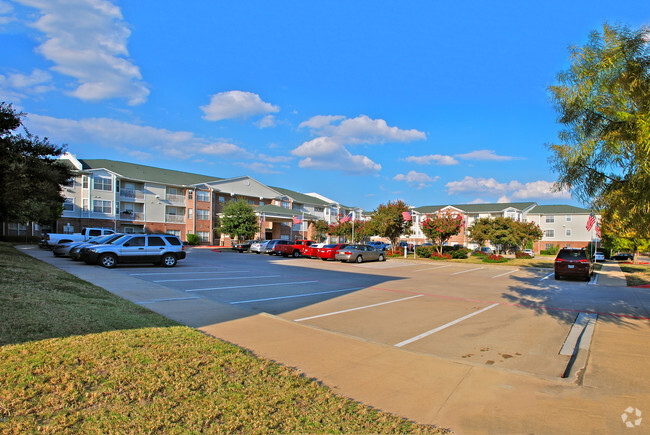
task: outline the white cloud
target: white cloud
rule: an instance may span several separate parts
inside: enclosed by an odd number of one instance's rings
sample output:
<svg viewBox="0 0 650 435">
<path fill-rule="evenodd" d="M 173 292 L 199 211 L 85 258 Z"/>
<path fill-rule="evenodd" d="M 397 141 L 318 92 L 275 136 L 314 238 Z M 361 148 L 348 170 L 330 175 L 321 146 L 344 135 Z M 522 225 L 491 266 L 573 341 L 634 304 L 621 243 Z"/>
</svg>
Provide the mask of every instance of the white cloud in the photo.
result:
<svg viewBox="0 0 650 435">
<path fill-rule="evenodd" d="M 277 156 L 271 156 L 264 154 L 258 154 L 257 159 L 260 160 L 270 163 L 283 163 L 292 161 L 294 158 L 290 156 L 281 155 Z"/>
<path fill-rule="evenodd" d="M 299 124 L 298 128 L 308 127 L 314 130 L 317 130 L 326 126 L 336 121 L 340 120 L 345 119 L 345 116 L 339 115 L 316 115 L 308 120 L 303 122 Z"/>
<path fill-rule="evenodd" d="M 34 69 L 30 75 L 26 75 L 19 73 L 10 73 L 6 75 L 0 75 L 0 96 L 3 100 L 16 102 L 20 101 L 28 95 L 34 95 L 44 93 L 53 89 L 52 80 L 52 76 L 48 72 L 38 69 Z"/>
<path fill-rule="evenodd" d="M 12 5 L 4 1 L 0 0 L 0 25 L 9 23 L 16 20 L 15 16 L 13 16 L 14 9 Z"/>
<path fill-rule="evenodd" d="M 455 165 L 459 163 L 456 159 L 451 156 L 445 155 L 435 154 L 430 155 L 420 156 L 410 156 L 405 159 L 408 162 L 414 163 L 422 165 L 426 165 L 434 163 L 438 165 Z"/>
<path fill-rule="evenodd" d="M 433 178 L 428 175 L 424 173 L 419 173 L 413 170 L 405 174 L 399 174 L 392 178 L 396 181 L 406 181 L 408 184 L 416 186 L 418 190 L 426 187 L 430 187 L 430 183 L 437 181 L 440 177 L 435 177 Z"/>
<path fill-rule="evenodd" d="M 381 169 L 381 165 L 377 164 L 367 157 L 360 155 L 352 155 L 340 142 L 335 139 L 326 137 L 320 137 L 310 141 L 306 142 L 291 152 L 292 154 L 302 158 L 299 162 L 299 167 L 323 170 L 337 170 L 352 175 L 361 175 L 376 172 Z"/>
<path fill-rule="evenodd" d="M 143 104 L 150 92 L 142 78 L 139 68 L 129 59 L 126 44 L 131 32 L 124 21 L 119 7 L 105 0 L 15 0 L 19 3 L 38 9 L 42 16 L 31 25 L 45 35 L 45 40 L 36 50 L 54 64 L 52 70 L 77 79 L 77 87 L 68 94 L 85 101 L 97 101 L 110 98 L 126 98 L 129 105 Z"/>
<path fill-rule="evenodd" d="M 106 118 L 92 118 L 77 120 L 57 118 L 35 114 L 31 114 L 24 120 L 31 131 L 40 136 L 47 136 L 53 143 L 90 144 L 111 148 L 124 149 L 127 145 L 130 153 L 146 153 L 166 156 L 183 160 L 200 156 L 221 156 L 225 157 L 251 159 L 255 155 L 238 146 L 224 141 L 196 137 L 193 133 L 184 131 L 173 131 L 146 126 L 137 125 Z"/>
<path fill-rule="evenodd" d="M 571 195 L 569 191 L 553 192 L 554 183 L 552 182 L 541 180 L 526 183 L 522 183 L 516 180 L 512 180 L 506 183 L 501 183 L 493 178 L 476 178 L 467 176 L 460 181 L 453 181 L 446 184 L 449 194 L 466 193 L 488 193 L 500 195 L 498 202 L 508 202 L 512 200 L 566 199 L 570 199 Z"/>
<path fill-rule="evenodd" d="M 199 107 L 204 113 L 203 119 L 210 121 L 217 121 L 225 119 L 238 118 L 246 118 L 250 116 L 274 113 L 280 111 L 279 107 L 265 102 L 255 93 L 239 91 L 228 91 L 212 95 L 209 105 Z"/>
<path fill-rule="evenodd" d="M 461 154 L 456 154 L 455 157 L 466 160 L 485 160 L 500 161 L 517 160 L 522 158 L 517 157 L 507 156 L 502 156 L 495 154 L 495 150 L 477 150 L 469 153 Z"/>
<path fill-rule="evenodd" d="M 248 163 L 240 162 L 236 162 L 235 165 L 245 168 L 257 173 L 270 174 L 279 174 L 283 171 L 276 170 L 274 165 L 262 162 L 254 162 Z"/>
<path fill-rule="evenodd" d="M 272 115 L 266 115 L 254 124 L 260 129 L 268 128 L 272 127 L 275 127 L 276 123 L 275 122 L 275 117 Z"/>
</svg>

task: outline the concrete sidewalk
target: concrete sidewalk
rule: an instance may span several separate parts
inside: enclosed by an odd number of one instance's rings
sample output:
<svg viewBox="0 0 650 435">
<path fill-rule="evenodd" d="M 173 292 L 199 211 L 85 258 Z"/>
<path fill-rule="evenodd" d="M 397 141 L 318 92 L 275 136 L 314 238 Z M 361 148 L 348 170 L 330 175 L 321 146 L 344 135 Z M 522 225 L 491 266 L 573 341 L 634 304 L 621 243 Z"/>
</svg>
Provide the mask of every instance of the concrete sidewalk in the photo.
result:
<svg viewBox="0 0 650 435">
<path fill-rule="evenodd" d="M 647 433 L 650 426 L 650 326 L 649 320 L 618 317 L 598 318 L 585 372 L 567 379 L 541 377 L 519 372 L 417 353 L 344 335 L 289 321 L 267 314 L 254 314 L 202 298 L 193 303 L 184 303 L 181 310 L 177 304 L 155 303 L 155 310 L 168 317 L 198 328 L 211 335 L 250 350 L 257 355 L 291 367 L 324 383 L 340 394 L 370 405 L 416 421 L 451 428 L 455 433 L 476 434 L 484 433 L 505 434 Z M 117 283 L 114 272 L 98 267 L 79 266 L 69 261 L 55 258 L 47 251 L 24 248 L 25 252 L 57 266 L 129 300 L 146 305 L 145 294 L 149 299 L 153 285 L 160 300 L 188 296 L 181 292 L 123 275 Z M 617 263 L 605 263 L 596 285 L 625 285 Z M 636 408 L 649 416 L 638 422 Z M 625 426 L 632 421 L 633 429 Z M 631 415 L 624 412 L 631 407 Z"/>
</svg>

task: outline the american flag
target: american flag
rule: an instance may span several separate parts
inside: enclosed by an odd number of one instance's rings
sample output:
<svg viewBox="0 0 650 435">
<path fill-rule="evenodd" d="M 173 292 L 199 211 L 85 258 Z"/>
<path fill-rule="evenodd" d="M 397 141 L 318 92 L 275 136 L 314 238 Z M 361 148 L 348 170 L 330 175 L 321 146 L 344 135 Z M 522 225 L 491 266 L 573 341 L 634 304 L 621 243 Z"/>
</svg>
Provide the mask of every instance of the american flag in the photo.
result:
<svg viewBox="0 0 650 435">
<path fill-rule="evenodd" d="M 353 216 L 353 213 L 351 212 L 343 218 L 342 218 L 340 222 L 343 223 L 347 222 L 352 220 Z"/>
<path fill-rule="evenodd" d="M 586 224 L 586 228 L 589 232 L 590 231 L 596 222 L 596 220 L 592 213 L 590 215 Z"/>
<path fill-rule="evenodd" d="M 412 219 L 411 214 L 408 212 L 403 212 L 402 215 L 405 221 L 411 221 Z"/>
<path fill-rule="evenodd" d="M 601 233 L 600 228 L 598 224 L 596 224 L 595 229 L 596 234 L 600 239 L 601 237 Z"/>
<path fill-rule="evenodd" d="M 293 222 L 294 226 L 296 224 L 301 224 L 302 222 L 302 218 L 298 217 L 299 216 L 294 216 L 293 218 Z"/>
</svg>

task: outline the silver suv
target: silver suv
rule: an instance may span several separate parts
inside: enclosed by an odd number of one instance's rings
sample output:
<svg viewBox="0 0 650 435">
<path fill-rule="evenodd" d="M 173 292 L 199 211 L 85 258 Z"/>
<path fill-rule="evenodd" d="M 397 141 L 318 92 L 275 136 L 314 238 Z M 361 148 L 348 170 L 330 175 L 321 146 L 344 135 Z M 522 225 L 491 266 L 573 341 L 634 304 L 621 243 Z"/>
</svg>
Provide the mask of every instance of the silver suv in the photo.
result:
<svg viewBox="0 0 650 435">
<path fill-rule="evenodd" d="M 83 256 L 84 261 L 89 264 L 98 264 L 107 268 L 115 267 L 119 263 L 152 263 L 161 265 L 165 267 L 174 267 L 178 261 L 186 257 L 183 244 L 177 236 L 169 235 L 134 235 L 125 235 L 109 244 L 95 246 L 84 249 Z"/>
</svg>

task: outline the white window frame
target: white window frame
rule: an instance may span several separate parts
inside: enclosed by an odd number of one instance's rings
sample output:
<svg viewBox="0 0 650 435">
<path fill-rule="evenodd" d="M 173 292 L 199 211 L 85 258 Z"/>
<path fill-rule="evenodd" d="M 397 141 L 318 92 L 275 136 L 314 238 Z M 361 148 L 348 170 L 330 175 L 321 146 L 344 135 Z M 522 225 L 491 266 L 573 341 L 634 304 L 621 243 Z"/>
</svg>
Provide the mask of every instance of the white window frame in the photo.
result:
<svg viewBox="0 0 650 435">
<path fill-rule="evenodd" d="M 75 209 L 74 198 L 70 198 L 68 197 L 64 199 L 63 206 L 63 210 L 66 211 L 74 211 Z"/>
<path fill-rule="evenodd" d="M 113 178 L 106 177 L 95 176 L 93 179 L 93 190 L 112 191 L 113 186 L 112 179 Z"/>
<path fill-rule="evenodd" d="M 546 215 L 545 218 L 545 223 L 555 223 L 555 216 L 553 215 Z"/>
<path fill-rule="evenodd" d="M 93 212 L 96 213 L 111 214 L 112 210 L 112 201 L 100 200 L 93 200 Z M 100 207 L 98 207 L 98 203 L 102 203 Z"/>
<path fill-rule="evenodd" d="M 210 218 L 210 210 L 202 209 L 197 209 L 196 212 L 196 219 L 199 220 L 209 220 Z"/>
<path fill-rule="evenodd" d="M 566 215 L 566 222 L 572 222 L 572 215 Z"/>
<path fill-rule="evenodd" d="M 196 193 L 196 199 L 197 201 L 208 202 L 210 201 L 210 193 L 209 191 L 197 190 Z"/>
</svg>

